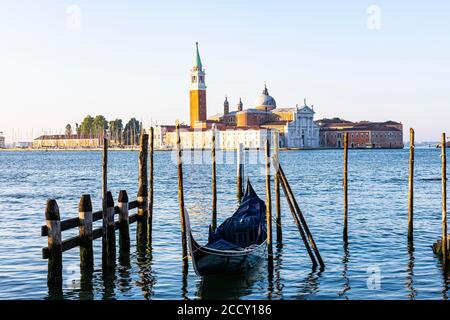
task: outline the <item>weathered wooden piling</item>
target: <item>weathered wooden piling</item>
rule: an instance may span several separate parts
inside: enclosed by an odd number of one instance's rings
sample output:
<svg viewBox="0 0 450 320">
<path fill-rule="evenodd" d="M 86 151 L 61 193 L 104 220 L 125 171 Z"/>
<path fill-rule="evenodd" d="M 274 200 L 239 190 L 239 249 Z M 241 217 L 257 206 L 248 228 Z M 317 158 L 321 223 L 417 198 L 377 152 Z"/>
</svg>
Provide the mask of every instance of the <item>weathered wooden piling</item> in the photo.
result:
<svg viewBox="0 0 450 320">
<path fill-rule="evenodd" d="M 107 207 L 106 212 L 107 213 L 103 212 L 103 232 L 102 236 L 103 254 L 103 266 L 109 266 L 115 264 L 116 252 L 115 234 L 114 215 L 115 211 L 114 206 L 114 201 L 112 195 L 112 193 L 108 191 L 106 197 L 106 205 Z"/>
<path fill-rule="evenodd" d="M 237 150 L 237 197 L 239 202 L 241 202 L 243 195 L 243 179 L 244 169 L 243 148 L 243 144 L 239 143 Z"/>
<path fill-rule="evenodd" d="M 212 221 L 211 228 L 214 232 L 217 226 L 217 198 L 216 177 L 216 149 L 215 128 L 213 128 L 212 133 L 211 155 L 212 161 Z"/>
<path fill-rule="evenodd" d="M 102 209 L 105 215 L 107 207 L 106 201 L 107 191 L 107 177 L 108 157 L 108 141 L 106 137 L 104 134 L 103 143 L 102 166 Z"/>
<path fill-rule="evenodd" d="M 300 219 L 296 213 L 294 205 L 287 188 L 288 188 L 287 184 L 286 183 L 281 177 L 281 173 L 278 171 L 279 180 L 281 183 L 282 188 L 284 193 L 286 197 L 287 202 L 295 223 L 299 231 L 301 237 L 312 263 L 314 269 L 315 268 L 317 267 L 317 262 L 311 249 L 306 235 L 301 223 Z M 275 162 L 279 167 L 279 163 L 278 158 L 274 158 Z"/>
<path fill-rule="evenodd" d="M 446 171 L 446 134 L 442 132 L 442 137 L 441 146 L 442 152 L 441 156 L 442 160 L 442 242 L 441 240 L 442 246 L 442 250 L 444 266 L 447 266 L 448 259 L 447 236 L 447 197 L 446 184 L 447 180 Z"/>
<path fill-rule="evenodd" d="M 118 219 L 119 223 L 119 245 L 121 249 L 129 250 L 130 246 L 129 225 L 129 209 L 128 205 L 129 201 L 128 196 L 126 190 L 122 190 L 119 192 L 118 201 L 119 215 Z"/>
<path fill-rule="evenodd" d="M 286 190 L 294 206 L 297 215 L 304 229 L 310 244 L 312 248 L 321 267 L 324 268 L 325 266 L 317 246 L 311 233 L 301 210 L 297 202 L 283 170 L 279 163 L 279 173 L 282 183 L 286 186 Z"/>
<path fill-rule="evenodd" d="M 343 238 L 344 242 L 348 242 L 348 133 L 344 133 L 344 175 L 343 179 L 344 197 L 344 217 Z"/>
<path fill-rule="evenodd" d="M 182 254 L 183 270 L 187 270 L 188 262 L 187 244 L 186 231 L 186 225 L 184 212 L 185 208 L 184 201 L 183 176 L 182 163 L 182 155 L 181 142 L 179 122 L 177 121 L 176 125 L 177 147 L 177 157 L 178 179 L 178 194 L 180 213 L 181 232 L 182 250 Z"/>
<path fill-rule="evenodd" d="M 408 239 L 410 242 L 413 238 L 413 213 L 414 207 L 413 209 L 414 189 L 414 150 L 415 146 L 414 133 L 415 135 L 413 128 L 410 128 L 410 135 L 409 170 L 408 193 Z"/>
<path fill-rule="evenodd" d="M 58 288 L 62 286 L 62 245 L 61 226 L 59 208 L 55 199 L 51 199 L 47 201 L 45 213 L 47 230 L 48 230 L 48 251 L 49 255 L 48 264 L 48 273 L 47 282 L 49 286 Z"/>
<path fill-rule="evenodd" d="M 278 160 L 274 164 L 274 183 L 275 199 L 276 221 L 276 225 L 277 243 L 280 244 L 282 243 L 282 228 L 281 215 L 280 192 L 280 183 L 278 173 L 278 164 L 277 166 Z M 277 130 L 274 134 L 274 158 L 279 160 L 279 133 Z"/>
<path fill-rule="evenodd" d="M 148 142 L 149 138 L 148 134 L 142 134 L 140 140 L 140 149 L 138 158 L 139 166 L 138 189 L 138 193 L 137 197 L 138 203 L 138 213 L 137 230 L 136 235 L 138 244 L 145 244 L 148 239 L 148 174 Z"/>
<path fill-rule="evenodd" d="M 148 216 L 148 241 L 151 245 L 152 241 L 152 233 L 153 215 L 154 193 L 154 128 L 152 127 L 150 128 L 149 139 L 149 144 L 150 149 L 149 154 L 149 193 Z"/>
<path fill-rule="evenodd" d="M 80 248 L 80 270 L 83 272 L 92 272 L 94 267 L 93 244 L 93 212 L 91 198 L 89 194 L 82 195 L 78 205 L 79 219 L 80 227 L 79 225 Z"/>
<path fill-rule="evenodd" d="M 110 263 L 111 249 L 111 240 L 107 231 L 109 222 L 108 223 L 108 219 L 107 206 L 108 208 L 107 199 L 107 191 L 108 185 L 107 181 L 108 165 L 108 141 L 105 130 L 103 137 L 103 143 L 102 166 L 102 231 L 102 263 L 103 267 L 107 267 Z"/>
<path fill-rule="evenodd" d="M 267 248 L 269 260 L 269 263 L 272 262 L 273 257 L 272 256 L 273 252 L 272 239 L 272 205 L 271 195 L 270 172 L 270 163 L 271 159 L 270 154 L 270 133 L 268 133 L 265 144 L 265 158 L 266 180 L 266 213 L 267 235 Z"/>
</svg>

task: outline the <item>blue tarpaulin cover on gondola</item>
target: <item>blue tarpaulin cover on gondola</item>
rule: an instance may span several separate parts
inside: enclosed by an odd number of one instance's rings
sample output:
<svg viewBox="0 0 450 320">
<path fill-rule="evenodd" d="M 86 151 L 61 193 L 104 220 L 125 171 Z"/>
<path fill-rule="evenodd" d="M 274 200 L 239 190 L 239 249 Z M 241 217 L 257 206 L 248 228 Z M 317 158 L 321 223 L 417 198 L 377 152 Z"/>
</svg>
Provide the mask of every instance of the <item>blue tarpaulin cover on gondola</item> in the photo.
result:
<svg viewBox="0 0 450 320">
<path fill-rule="evenodd" d="M 188 244 L 193 266 L 196 274 L 202 276 L 214 274 L 229 273 L 239 273 L 254 267 L 261 259 L 265 255 L 266 249 L 267 234 L 266 227 L 266 208 L 265 204 L 257 195 L 251 186 L 250 182 L 248 179 L 246 192 L 236 212 L 231 217 L 227 219 L 213 232 L 210 228 L 208 245 L 203 246 L 199 245 L 193 237 L 188 212 L 184 209 L 184 214 L 188 236 Z"/>
<path fill-rule="evenodd" d="M 226 219 L 214 232 L 210 229 L 208 243 L 205 247 L 221 250 L 241 250 L 252 245 L 257 245 L 262 243 L 266 238 L 265 212 L 266 210 L 264 201 L 260 200 L 257 196 L 250 183 L 248 183 L 246 192 L 239 208 L 231 217 Z"/>
</svg>

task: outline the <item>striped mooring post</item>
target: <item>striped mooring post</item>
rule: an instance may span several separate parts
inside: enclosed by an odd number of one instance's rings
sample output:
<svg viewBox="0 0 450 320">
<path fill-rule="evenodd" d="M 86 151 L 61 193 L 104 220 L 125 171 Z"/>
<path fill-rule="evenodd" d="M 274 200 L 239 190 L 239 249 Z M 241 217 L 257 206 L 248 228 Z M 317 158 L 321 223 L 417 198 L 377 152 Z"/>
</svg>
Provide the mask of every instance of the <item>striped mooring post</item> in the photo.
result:
<svg viewBox="0 0 450 320">
<path fill-rule="evenodd" d="M 62 246 L 61 225 L 59 208 L 57 202 L 53 199 L 49 199 L 47 202 L 45 211 L 46 225 L 48 229 L 48 233 L 47 237 L 48 241 L 49 256 L 48 261 L 48 269 L 47 282 L 49 287 L 58 288 L 62 288 Z"/>
<path fill-rule="evenodd" d="M 413 205 L 414 193 L 414 156 L 415 140 L 414 136 L 415 134 L 413 128 L 410 128 L 410 139 L 409 162 L 409 169 L 408 192 L 408 240 L 411 241 L 413 240 L 413 217 L 414 209 Z"/>
<path fill-rule="evenodd" d="M 80 225 L 79 229 L 80 245 L 80 270 L 83 272 L 92 272 L 94 269 L 93 242 L 93 212 L 91 198 L 89 194 L 83 194 L 80 199 L 78 207 Z"/>
</svg>

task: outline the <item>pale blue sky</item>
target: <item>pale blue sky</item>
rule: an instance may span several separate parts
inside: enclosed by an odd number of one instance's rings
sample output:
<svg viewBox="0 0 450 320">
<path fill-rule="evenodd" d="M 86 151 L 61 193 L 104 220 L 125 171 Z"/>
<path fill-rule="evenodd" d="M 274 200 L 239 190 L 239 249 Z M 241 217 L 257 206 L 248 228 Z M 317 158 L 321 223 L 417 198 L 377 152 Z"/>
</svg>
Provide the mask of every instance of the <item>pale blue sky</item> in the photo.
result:
<svg viewBox="0 0 450 320">
<path fill-rule="evenodd" d="M 224 96 L 228 95 L 232 110 L 241 96 L 245 107 L 251 107 L 262 89 L 265 80 L 279 107 L 294 106 L 306 97 L 309 104 L 314 104 L 317 118 L 338 116 L 349 120 L 400 121 L 407 127 L 414 126 L 418 140 L 438 140 L 442 131 L 450 131 L 450 1 L 287 1 L 122 1 L 0 0 L 0 128 L 10 141 L 14 132 L 15 140 L 30 140 L 32 131 L 35 137 L 44 130 L 55 132 L 63 129 L 66 123 L 80 122 L 86 114 L 104 114 L 108 119 L 117 117 L 125 119 L 135 116 L 149 124 L 151 119 L 160 123 L 172 123 L 177 119 L 189 121 L 189 73 L 194 53 L 195 41 L 199 41 L 201 55 L 206 71 L 208 116 L 222 111 Z M 367 7 L 377 5 L 381 10 L 381 28 L 377 30 L 367 29 Z M 80 30 L 67 28 L 67 8 L 77 4 L 81 10 Z"/>
</svg>

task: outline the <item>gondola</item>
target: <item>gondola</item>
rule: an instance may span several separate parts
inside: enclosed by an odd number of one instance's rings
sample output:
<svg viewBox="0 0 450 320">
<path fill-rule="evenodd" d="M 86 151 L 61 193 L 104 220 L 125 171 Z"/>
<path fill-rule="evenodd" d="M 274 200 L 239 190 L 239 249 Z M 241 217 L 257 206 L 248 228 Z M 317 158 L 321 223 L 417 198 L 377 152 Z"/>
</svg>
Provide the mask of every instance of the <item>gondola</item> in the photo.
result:
<svg viewBox="0 0 450 320">
<path fill-rule="evenodd" d="M 245 194 L 236 212 L 230 217 L 225 220 L 216 230 L 212 230 L 210 225 L 208 243 L 202 246 L 197 243 L 192 235 L 189 217 L 187 210 L 184 210 L 189 250 L 194 269 L 197 275 L 202 276 L 214 274 L 235 273 L 241 273 L 255 266 L 264 255 L 266 250 L 267 231 L 266 226 L 266 207 L 264 202 L 259 198 L 248 180 Z"/>
</svg>

